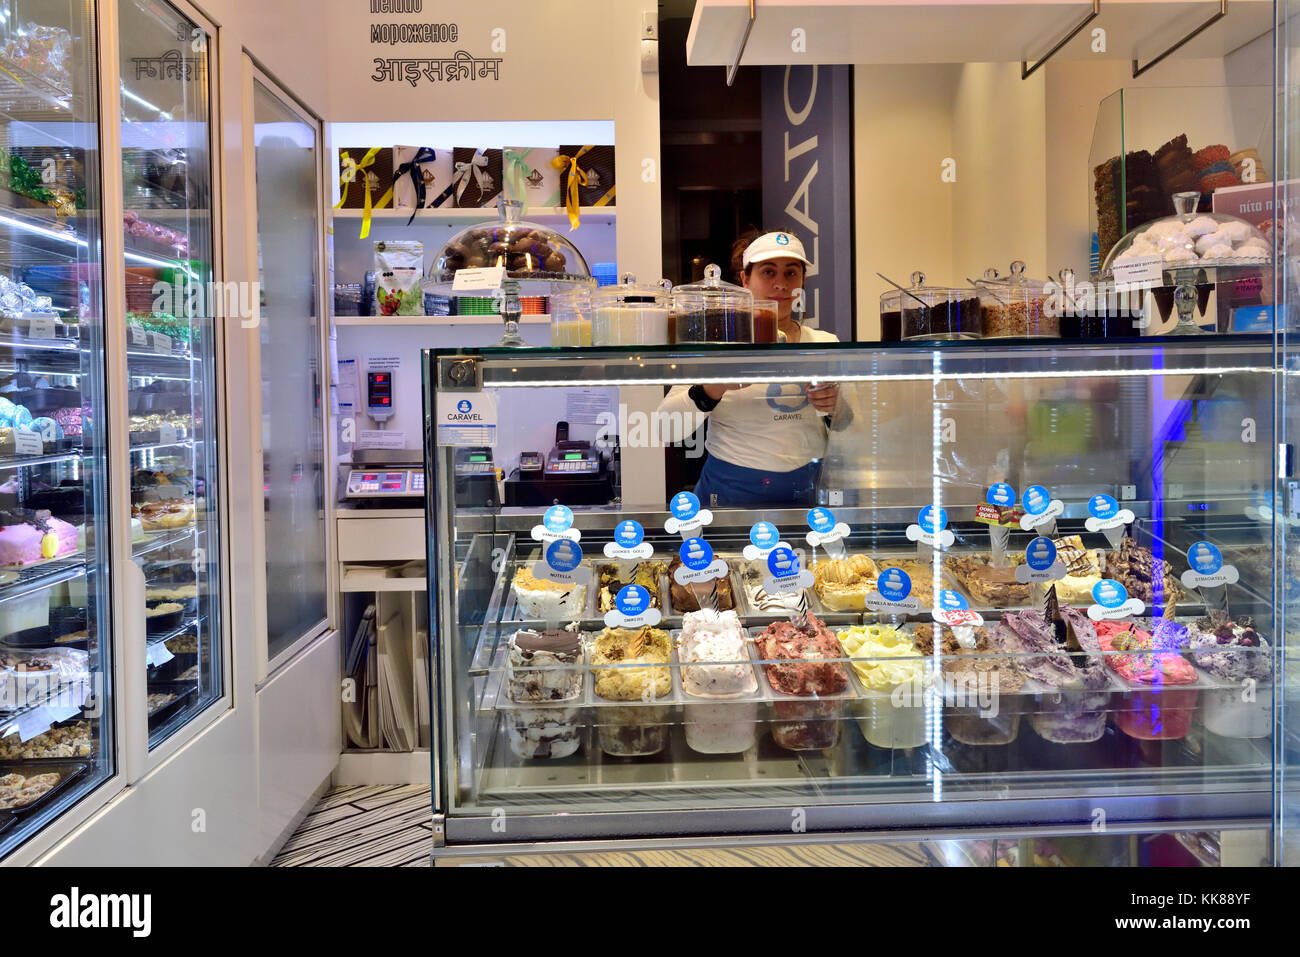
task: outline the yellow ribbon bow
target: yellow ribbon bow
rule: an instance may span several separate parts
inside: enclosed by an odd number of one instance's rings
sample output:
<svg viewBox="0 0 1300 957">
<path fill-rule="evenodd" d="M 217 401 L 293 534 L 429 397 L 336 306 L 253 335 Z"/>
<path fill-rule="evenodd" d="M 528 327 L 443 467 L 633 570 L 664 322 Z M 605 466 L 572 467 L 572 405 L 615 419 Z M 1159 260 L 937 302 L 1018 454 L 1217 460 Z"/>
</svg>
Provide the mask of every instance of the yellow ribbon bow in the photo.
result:
<svg viewBox="0 0 1300 957">
<path fill-rule="evenodd" d="M 561 171 L 561 177 L 566 166 L 568 167 L 568 183 L 565 200 L 566 209 L 571 225 L 571 230 L 575 229 L 580 225 L 579 204 L 579 186 L 587 186 L 587 175 L 578 166 L 577 157 L 561 155 L 551 160 L 551 165 L 556 169 Z"/>
<path fill-rule="evenodd" d="M 370 230 L 372 207 L 372 189 L 369 178 L 365 171 L 374 164 L 381 147 L 375 147 L 368 150 L 360 162 L 354 161 L 346 150 L 342 151 L 340 158 L 343 168 L 340 174 L 340 183 L 342 187 L 341 199 L 333 208 L 338 209 L 346 202 L 349 188 L 358 176 L 362 177 L 365 188 L 363 222 L 359 238 L 366 239 Z"/>
</svg>

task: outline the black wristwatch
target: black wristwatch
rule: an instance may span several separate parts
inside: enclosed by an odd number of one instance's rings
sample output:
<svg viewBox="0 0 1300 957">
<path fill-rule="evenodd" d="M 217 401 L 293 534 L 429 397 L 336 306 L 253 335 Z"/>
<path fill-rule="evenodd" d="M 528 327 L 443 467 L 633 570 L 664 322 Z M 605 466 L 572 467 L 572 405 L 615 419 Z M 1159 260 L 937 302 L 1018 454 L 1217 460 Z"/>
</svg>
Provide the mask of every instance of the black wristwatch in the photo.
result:
<svg viewBox="0 0 1300 957">
<path fill-rule="evenodd" d="M 710 398 L 705 391 L 702 385 L 697 384 L 690 387 L 688 394 L 700 411 L 706 413 L 713 411 L 717 406 L 721 400 Z"/>
</svg>

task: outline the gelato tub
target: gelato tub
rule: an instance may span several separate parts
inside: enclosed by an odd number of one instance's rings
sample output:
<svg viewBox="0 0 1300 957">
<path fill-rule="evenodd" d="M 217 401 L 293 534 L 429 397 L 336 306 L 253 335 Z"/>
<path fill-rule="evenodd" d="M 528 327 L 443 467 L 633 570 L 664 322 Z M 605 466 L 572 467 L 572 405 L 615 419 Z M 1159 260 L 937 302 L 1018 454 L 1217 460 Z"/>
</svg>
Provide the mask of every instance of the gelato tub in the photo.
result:
<svg viewBox="0 0 1300 957">
<path fill-rule="evenodd" d="M 701 597 L 708 603 L 708 596 L 712 593 L 716 602 L 718 611 L 733 610 L 736 606 L 731 574 L 724 578 L 689 586 L 680 585 L 673 578 L 676 569 L 684 564 L 679 556 L 675 556 L 667 569 L 670 599 L 673 611 L 677 614 L 699 611 Z"/>
<path fill-rule="evenodd" d="M 613 609 L 616 596 L 623 586 L 635 584 L 645 588 L 649 595 L 650 607 L 661 608 L 661 580 L 666 570 L 666 563 L 659 561 L 632 562 L 621 568 L 619 564 L 603 564 L 598 567 L 598 593 L 597 612 L 602 615 Z"/>
<path fill-rule="evenodd" d="M 1096 627 L 1100 646 L 1105 653 L 1107 666 L 1122 679 L 1129 691 L 1115 715 L 1116 724 L 1126 735 L 1141 740 L 1176 740 L 1185 737 L 1190 730 L 1200 691 L 1192 686 L 1197 683 L 1197 672 L 1181 653 L 1188 643 L 1189 636 L 1187 627 L 1165 619 L 1156 619 L 1152 625 L 1149 621 L 1099 622 Z"/>
<path fill-rule="evenodd" d="M 812 570 L 814 577 L 814 590 L 823 607 L 828 611 L 862 611 L 865 607 L 865 598 L 874 590 L 879 573 L 876 564 L 866 555 L 854 555 L 847 559 L 824 560 L 817 563 Z"/>
<path fill-rule="evenodd" d="M 566 707 L 534 707 L 515 709 L 508 713 L 506 720 L 507 739 L 512 752 L 522 759 L 559 759 L 574 755 L 581 745 L 581 709 Z"/>
<path fill-rule="evenodd" d="M 944 725 L 953 739 L 972 747 L 1010 744 L 1018 735 L 1024 703 L 1019 693 L 1027 681 L 1012 659 L 998 653 L 984 627 L 970 629 L 974 647 L 962 646 L 948 625 L 942 627 L 939 652 L 942 657 L 940 685 L 944 701 Z M 918 623 L 913 632 L 913 642 L 923 655 L 934 655 L 934 625 Z"/>
<path fill-rule="evenodd" d="M 926 725 L 926 662 L 909 637 L 888 624 L 851 627 L 838 633 L 838 639 L 845 655 L 853 659 L 853 670 L 862 690 L 861 698 L 853 704 L 859 729 L 870 744 L 887 749 L 920 747 L 928 740 Z"/>
<path fill-rule="evenodd" d="M 843 715 L 844 698 L 849 694 L 847 673 L 839 660 L 842 656 L 840 645 L 821 620 L 809 612 L 799 624 L 788 620 L 774 622 L 755 636 L 755 645 L 773 696 L 772 736 L 778 745 L 789 750 L 819 750 L 835 746 L 839 738 L 839 722 Z"/>
<path fill-rule="evenodd" d="M 1207 729 L 1221 736 L 1239 738 L 1260 738 L 1270 736 L 1273 727 L 1272 690 L 1268 683 L 1272 677 L 1272 650 L 1268 641 L 1258 634 L 1250 615 L 1232 619 L 1220 612 L 1214 612 L 1196 621 L 1191 640 L 1192 656 L 1197 668 L 1225 687 L 1206 691 L 1202 699 L 1202 719 Z"/>
<path fill-rule="evenodd" d="M 513 577 L 512 586 L 520 619 L 537 620 L 550 622 L 575 621 L 583 617 L 586 610 L 587 586 L 583 584 L 566 584 L 536 578 L 528 567 L 520 567 Z"/>
<path fill-rule="evenodd" d="M 537 631 L 521 629 L 510 637 L 507 647 L 507 670 L 499 708 L 505 712 L 505 729 L 511 752 L 523 759 L 565 758 L 575 753 L 581 745 L 581 700 L 583 692 L 583 649 L 581 636 L 574 630 Z"/>
<path fill-rule="evenodd" d="M 601 701 L 640 702 L 645 704 L 622 707 L 596 707 L 595 720 L 600 746 L 605 753 L 619 757 L 646 756 L 661 752 L 667 744 L 671 708 L 655 703 L 672 695 L 671 660 L 671 640 L 668 632 L 655 628 L 630 629 L 607 628 L 591 642 L 590 658 L 593 687 L 593 703 L 599 705 Z"/>
<path fill-rule="evenodd" d="M 748 650 L 748 643 L 739 619 L 734 611 L 713 612 L 706 610 L 685 614 L 678 642 L 678 657 L 684 705 L 685 734 L 688 746 L 699 753 L 718 754 L 742 752 L 752 747 L 756 739 L 758 711 L 757 697 L 758 681 Z"/>
<path fill-rule="evenodd" d="M 947 555 L 943 566 L 958 582 L 964 591 L 978 606 L 996 608 L 1025 606 L 1029 600 L 1029 586 L 1018 582 L 1015 577 L 1015 565 L 999 566 L 992 565 L 989 556 L 979 554 Z"/>
</svg>

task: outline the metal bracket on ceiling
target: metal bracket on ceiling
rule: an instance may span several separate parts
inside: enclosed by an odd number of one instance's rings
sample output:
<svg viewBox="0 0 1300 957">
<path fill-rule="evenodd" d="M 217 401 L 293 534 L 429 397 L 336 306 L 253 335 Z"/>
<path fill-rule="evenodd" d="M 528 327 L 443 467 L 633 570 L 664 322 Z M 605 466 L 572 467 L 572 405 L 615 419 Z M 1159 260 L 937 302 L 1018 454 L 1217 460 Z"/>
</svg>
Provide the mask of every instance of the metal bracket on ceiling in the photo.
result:
<svg viewBox="0 0 1300 957">
<path fill-rule="evenodd" d="M 726 84 L 729 88 L 732 85 L 756 18 L 756 0 L 749 0 L 748 7 L 748 19 L 735 56 L 732 64 L 726 68 Z"/>
<path fill-rule="evenodd" d="M 1022 60 L 1022 80 L 1026 79 L 1036 71 L 1086 27 L 1094 19 L 1100 14 L 1100 0 L 1092 0 L 1092 10 L 1087 16 L 1056 43 L 1050 50 L 1031 66 L 1027 62 Z"/>
<path fill-rule="evenodd" d="M 1136 58 L 1132 60 L 1132 77 L 1137 78 L 1155 66 L 1219 20 L 1226 16 L 1226 6 L 1227 0 L 1219 0 L 1219 11 L 1213 15 L 1201 25 L 1143 66 L 1139 66 L 1139 62 Z"/>
</svg>

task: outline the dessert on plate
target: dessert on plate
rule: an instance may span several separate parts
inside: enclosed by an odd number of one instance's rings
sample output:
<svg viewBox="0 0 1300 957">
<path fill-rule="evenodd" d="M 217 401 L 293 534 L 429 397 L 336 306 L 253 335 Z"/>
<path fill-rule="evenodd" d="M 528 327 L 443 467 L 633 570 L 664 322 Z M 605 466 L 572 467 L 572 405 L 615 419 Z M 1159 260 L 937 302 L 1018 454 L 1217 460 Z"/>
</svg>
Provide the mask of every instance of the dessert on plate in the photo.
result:
<svg viewBox="0 0 1300 957">
<path fill-rule="evenodd" d="M 50 515 L 48 511 L 15 508 L 0 510 L 0 567 L 20 567 L 72 554 L 77 550 L 78 534 L 76 527 Z"/>
</svg>

